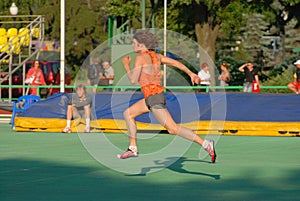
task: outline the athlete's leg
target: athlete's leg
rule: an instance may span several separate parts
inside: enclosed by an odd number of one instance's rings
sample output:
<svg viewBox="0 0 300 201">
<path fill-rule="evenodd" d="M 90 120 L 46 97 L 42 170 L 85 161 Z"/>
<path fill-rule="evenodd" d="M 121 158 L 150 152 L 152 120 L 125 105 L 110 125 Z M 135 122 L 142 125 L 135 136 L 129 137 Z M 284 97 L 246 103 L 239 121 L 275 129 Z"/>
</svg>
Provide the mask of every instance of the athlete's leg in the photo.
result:
<svg viewBox="0 0 300 201">
<path fill-rule="evenodd" d="M 142 99 L 131 106 L 123 113 L 124 117 L 128 131 L 129 141 L 130 146 L 136 146 L 136 134 L 137 130 L 135 120 L 136 117 L 144 113 L 149 112 L 149 110 L 147 106 L 146 107 L 145 99 Z"/>
<path fill-rule="evenodd" d="M 153 109 L 151 110 L 155 117 L 159 122 L 159 123 L 167 129 L 170 134 L 175 134 L 202 145 L 204 141 L 201 137 L 195 134 L 192 130 L 182 126 L 177 125 L 170 114 L 167 109 Z"/>
<path fill-rule="evenodd" d="M 194 142 L 195 142 L 204 147 L 204 149 L 208 152 L 211 157 L 212 164 L 213 162 L 214 164 L 216 158 L 216 154 L 214 148 L 214 143 L 215 142 L 202 139 L 201 137 L 195 134 L 192 130 L 182 126 L 177 125 L 170 114 L 167 109 L 156 109 L 152 108 L 152 112 L 156 118 L 160 123 L 163 126 L 167 129 L 170 134 L 175 134 Z"/>
<path fill-rule="evenodd" d="M 124 118 L 127 126 L 129 139 L 129 148 L 122 154 L 118 155 L 119 158 L 124 159 L 131 157 L 136 157 L 138 156 L 138 152 L 136 140 L 136 134 L 137 130 L 135 120 L 136 117 L 144 113 L 149 112 L 148 106 L 147 108 L 144 98 L 134 104 L 130 107 L 124 112 Z"/>
</svg>

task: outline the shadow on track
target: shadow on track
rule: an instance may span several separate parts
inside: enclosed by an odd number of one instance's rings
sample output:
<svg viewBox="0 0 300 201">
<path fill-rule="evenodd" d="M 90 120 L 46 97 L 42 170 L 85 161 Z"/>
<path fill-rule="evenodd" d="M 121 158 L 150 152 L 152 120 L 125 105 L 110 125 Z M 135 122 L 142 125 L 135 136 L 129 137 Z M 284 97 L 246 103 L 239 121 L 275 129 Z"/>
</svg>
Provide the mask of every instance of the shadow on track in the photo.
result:
<svg viewBox="0 0 300 201">
<path fill-rule="evenodd" d="M 211 174 L 194 171 L 190 171 L 186 169 L 184 169 L 184 162 L 188 162 L 207 163 L 211 163 L 206 161 L 200 160 L 190 160 L 185 157 L 169 157 L 164 161 L 154 161 L 157 166 L 149 167 L 142 168 L 140 174 L 128 175 L 126 176 L 145 176 L 153 169 L 160 168 L 158 169 L 165 168 L 166 168 L 175 172 L 186 174 L 190 174 L 195 175 L 205 176 L 213 178 L 217 180 L 218 180 L 222 177 L 219 175 Z M 173 163 L 171 162 L 176 161 Z"/>
</svg>

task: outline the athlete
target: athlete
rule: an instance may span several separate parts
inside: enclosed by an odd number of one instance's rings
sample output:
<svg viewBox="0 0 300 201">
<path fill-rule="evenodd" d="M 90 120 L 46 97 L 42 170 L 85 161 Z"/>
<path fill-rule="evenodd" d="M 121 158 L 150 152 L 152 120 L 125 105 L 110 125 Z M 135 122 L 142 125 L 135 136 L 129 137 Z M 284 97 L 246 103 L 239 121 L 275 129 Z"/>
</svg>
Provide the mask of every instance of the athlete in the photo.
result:
<svg viewBox="0 0 300 201">
<path fill-rule="evenodd" d="M 123 65 L 127 73 L 129 80 L 134 84 L 139 83 L 143 92 L 144 98 L 140 100 L 128 108 L 124 113 L 124 117 L 128 131 L 129 139 L 129 148 L 122 154 L 118 155 L 119 158 L 124 159 L 131 157 L 138 157 L 138 152 L 136 140 L 137 126 L 136 128 L 135 118 L 140 115 L 151 111 L 160 124 L 166 128 L 170 134 L 175 134 L 192 141 L 202 145 L 209 154 L 211 158 L 212 163 L 214 163 L 216 159 L 216 154 L 214 148 L 214 142 L 209 140 L 205 140 L 198 136 L 191 130 L 182 126 L 177 125 L 166 108 L 166 103 L 164 93 L 164 89 L 160 83 L 161 74 L 160 67 L 161 64 L 165 64 L 169 66 L 173 66 L 185 72 L 190 76 L 192 84 L 199 84 L 200 78 L 195 74 L 189 70 L 186 66 L 179 62 L 170 58 L 154 52 L 154 49 L 158 46 L 156 37 L 150 32 L 146 30 L 143 30 L 136 33 L 133 38 L 133 50 L 140 55 L 136 57 L 133 70 L 130 68 L 131 58 L 130 56 L 125 56 L 122 60 Z"/>
</svg>

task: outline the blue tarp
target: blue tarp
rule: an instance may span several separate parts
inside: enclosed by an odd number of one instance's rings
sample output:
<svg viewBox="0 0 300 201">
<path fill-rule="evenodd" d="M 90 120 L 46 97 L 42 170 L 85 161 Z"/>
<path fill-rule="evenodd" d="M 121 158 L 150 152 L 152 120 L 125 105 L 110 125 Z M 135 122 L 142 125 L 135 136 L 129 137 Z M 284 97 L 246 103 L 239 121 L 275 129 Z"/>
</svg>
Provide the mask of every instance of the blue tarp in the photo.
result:
<svg viewBox="0 0 300 201">
<path fill-rule="evenodd" d="M 225 93 L 227 94 L 219 93 L 203 94 L 181 93 L 171 94 L 173 93 L 166 93 L 167 107 L 174 119 L 178 123 L 185 123 L 202 120 L 216 120 L 237 121 L 283 122 L 300 122 L 300 109 L 299 104 L 300 96 L 291 94 L 267 94 Z M 133 103 L 143 98 L 142 94 L 138 92 L 136 93 L 124 93 L 102 94 L 95 94 L 92 109 L 96 119 L 123 119 L 123 112 Z M 45 118 L 57 118 L 66 119 L 67 102 L 71 94 L 56 94 L 49 98 L 33 105 L 26 111 L 18 116 L 22 117 Z M 137 121 L 148 123 L 157 123 L 151 113 L 138 116 Z"/>
</svg>

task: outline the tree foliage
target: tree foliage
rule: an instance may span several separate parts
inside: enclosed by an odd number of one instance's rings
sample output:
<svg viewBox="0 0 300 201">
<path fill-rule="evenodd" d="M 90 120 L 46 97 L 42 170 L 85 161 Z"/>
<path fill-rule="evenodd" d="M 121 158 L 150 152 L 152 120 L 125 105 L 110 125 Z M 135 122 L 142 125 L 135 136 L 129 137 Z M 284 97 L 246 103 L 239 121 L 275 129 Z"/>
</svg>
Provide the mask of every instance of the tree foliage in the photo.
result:
<svg viewBox="0 0 300 201">
<path fill-rule="evenodd" d="M 100 10 L 101 6 L 105 3 L 102 1 L 92 0 L 86 1 L 66 0 L 66 6 L 65 15 L 66 21 L 65 25 L 66 29 L 66 56 L 67 60 L 70 64 L 77 65 L 81 65 L 85 59 L 89 54 L 97 45 L 106 40 L 107 37 L 105 33 L 105 29 L 106 17 Z M 49 39 L 55 40 L 59 40 L 60 36 L 60 18 L 56 16 L 60 16 L 60 0 L 51 0 L 47 1 L 46 5 L 42 7 L 37 12 L 40 14 L 45 14 L 45 29 Z"/>
<path fill-rule="evenodd" d="M 286 86 L 291 82 L 293 81 L 293 69 L 288 68 L 284 68 L 281 73 L 279 73 L 271 77 L 267 80 L 262 83 L 263 85 L 268 86 Z M 291 91 L 287 89 L 263 89 L 262 92 L 279 93 L 291 93 Z"/>
<path fill-rule="evenodd" d="M 110 1 L 106 1 L 105 5 L 103 8 L 103 10 L 107 13 L 112 16 L 129 17 L 136 17 L 140 15 L 139 12 L 140 1 L 138 0 L 108 0 Z"/>
<path fill-rule="evenodd" d="M 99 44 L 107 40 L 106 27 L 106 15 L 101 9 L 105 2 L 105 0 L 66 0 L 66 4 L 65 15 L 66 21 L 65 25 L 66 29 L 66 43 L 65 47 L 66 53 L 67 64 L 73 68 L 75 66 L 79 67 L 92 50 Z M 60 41 L 60 0 L 15 0 L 16 5 L 18 6 L 20 15 L 45 15 L 45 40 Z M 3 10 L 3 15 L 9 15 L 9 8 L 11 5 L 11 0 L 5 0 L 0 2 L 0 9 Z"/>
<path fill-rule="evenodd" d="M 230 55 L 242 60 L 247 60 L 251 49 L 247 49 L 247 44 L 236 44 L 236 41 L 242 41 L 243 33 L 247 24 L 247 18 L 244 16 L 250 16 L 258 13 L 263 16 L 265 26 L 257 36 L 264 35 L 268 32 L 281 37 L 285 35 L 286 48 L 290 49 L 299 44 L 300 11 L 299 13 L 300 0 L 168 0 L 168 30 L 176 31 L 197 41 L 199 45 L 206 50 L 213 60 L 219 59 L 223 56 L 228 56 L 228 52 L 224 52 L 217 51 L 228 48 L 239 47 L 239 51 L 235 51 Z M 130 25 L 134 28 L 141 28 L 141 13 L 140 0 L 66 0 L 66 53 L 67 63 L 72 66 L 75 65 L 79 66 L 94 47 L 107 39 L 106 28 L 106 21 L 108 15 L 118 16 L 124 19 L 132 19 L 133 23 Z M 60 41 L 60 0 L 13 0 L 19 8 L 19 14 L 40 14 L 45 15 L 45 32 L 47 39 Z M 156 28 L 163 28 L 163 1 L 159 0 L 146 0 L 146 12 L 147 20 L 146 27 L 150 27 L 155 20 Z M 9 11 L 12 1 L 8 0 L 1 0 L 0 5 L 1 15 L 9 15 Z M 259 22 L 258 20 L 253 22 L 254 24 Z M 253 58 L 258 56 L 252 55 Z"/>
</svg>

